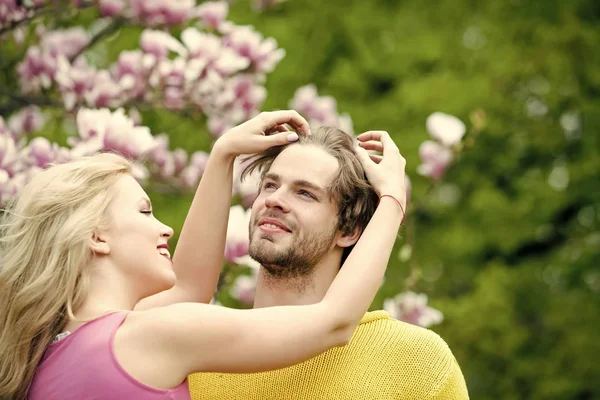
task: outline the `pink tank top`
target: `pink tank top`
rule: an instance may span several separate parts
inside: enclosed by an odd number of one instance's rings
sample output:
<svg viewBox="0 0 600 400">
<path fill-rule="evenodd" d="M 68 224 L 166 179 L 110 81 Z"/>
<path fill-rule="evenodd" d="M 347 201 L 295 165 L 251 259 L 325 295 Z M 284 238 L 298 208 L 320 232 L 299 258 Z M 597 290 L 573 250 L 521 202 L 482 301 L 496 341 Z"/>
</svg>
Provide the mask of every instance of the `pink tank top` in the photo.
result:
<svg viewBox="0 0 600 400">
<path fill-rule="evenodd" d="M 175 388 L 166 390 L 153 388 L 138 381 L 127 373 L 118 362 L 114 354 L 113 343 L 115 333 L 127 316 L 127 312 L 116 312 L 99 318 L 83 325 L 61 340 L 50 345 L 37 369 L 28 393 L 28 400 L 96 400 L 121 399 L 160 400 L 168 399 L 175 400 L 190 400 L 187 380 Z"/>
</svg>

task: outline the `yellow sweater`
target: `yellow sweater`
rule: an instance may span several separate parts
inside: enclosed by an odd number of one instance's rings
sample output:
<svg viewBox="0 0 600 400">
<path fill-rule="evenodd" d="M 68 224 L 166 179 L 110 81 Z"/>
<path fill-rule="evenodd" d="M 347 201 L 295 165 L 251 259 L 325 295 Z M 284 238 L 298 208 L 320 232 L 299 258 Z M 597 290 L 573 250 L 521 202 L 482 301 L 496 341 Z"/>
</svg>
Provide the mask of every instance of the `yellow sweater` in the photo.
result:
<svg viewBox="0 0 600 400">
<path fill-rule="evenodd" d="M 425 400 L 468 399 L 467 389 L 461 370 L 446 343 L 434 332 L 390 318 L 386 311 L 373 311 L 365 315 L 347 346 L 335 348 L 303 363 L 290 367 L 270 372 L 247 374 L 201 373 L 189 376 L 189 384 L 192 400 L 374 400 L 411 399 Z"/>
</svg>

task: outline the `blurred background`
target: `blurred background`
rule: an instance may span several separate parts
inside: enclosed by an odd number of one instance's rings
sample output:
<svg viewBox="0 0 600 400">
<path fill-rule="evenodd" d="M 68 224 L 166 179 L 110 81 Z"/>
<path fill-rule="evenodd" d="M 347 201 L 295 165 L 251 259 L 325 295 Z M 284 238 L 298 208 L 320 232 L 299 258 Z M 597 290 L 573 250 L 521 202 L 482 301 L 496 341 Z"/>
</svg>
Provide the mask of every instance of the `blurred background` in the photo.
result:
<svg viewBox="0 0 600 400">
<path fill-rule="evenodd" d="M 121 0 L 61 2 L 0 0 L 0 202 L 9 201 L 29 177 L 51 162 L 61 162 L 99 150 L 115 150 L 145 161 L 138 172 L 153 201 L 156 216 L 179 232 L 212 144 L 222 132 L 263 110 L 295 108 L 316 124 L 336 125 L 354 135 L 371 129 L 388 130 L 407 159 L 407 173 L 411 182 L 409 214 L 390 262 L 386 279 L 371 309 L 386 308 L 394 317 L 430 328 L 444 337 L 462 367 L 472 399 L 600 399 L 600 319 L 600 4 L 597 0 L 421 1 L 264 0 L 204 3 Z M 255 266 L 247 257 L 247 208 L 252 200 L 253 182 L 236 182 L 225 266 L 215 302 L 232 307 L 251 307 Z"/>
</svg>

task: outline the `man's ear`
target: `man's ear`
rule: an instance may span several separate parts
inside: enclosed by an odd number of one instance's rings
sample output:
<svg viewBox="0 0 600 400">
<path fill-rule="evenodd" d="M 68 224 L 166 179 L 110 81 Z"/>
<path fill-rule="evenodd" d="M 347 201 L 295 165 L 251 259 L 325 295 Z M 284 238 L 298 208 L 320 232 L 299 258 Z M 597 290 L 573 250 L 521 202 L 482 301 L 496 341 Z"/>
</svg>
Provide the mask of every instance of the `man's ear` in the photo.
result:
<svg viewBox="0 0 600 400">
<path fill-rule="evenodd" d="M 353 245 L 357 242 L 361 235 L 362 231 L 359 227 L 355 227 L 351 234 L 347 235 L 342 235 L 340 231 L 339 235 L 340 235 L 337 240 L 336 243 L 339 247 L 345 248 Z"/>
<path fill-rule="evenodd" d="M 89 243 L 90 249 L 93 253 L 101 255 L 108 255 L 110 252 L 110 248 L 107 242 L 104 234 L 98 231 L 94 231 L 90 239 Z"/>
</svg>

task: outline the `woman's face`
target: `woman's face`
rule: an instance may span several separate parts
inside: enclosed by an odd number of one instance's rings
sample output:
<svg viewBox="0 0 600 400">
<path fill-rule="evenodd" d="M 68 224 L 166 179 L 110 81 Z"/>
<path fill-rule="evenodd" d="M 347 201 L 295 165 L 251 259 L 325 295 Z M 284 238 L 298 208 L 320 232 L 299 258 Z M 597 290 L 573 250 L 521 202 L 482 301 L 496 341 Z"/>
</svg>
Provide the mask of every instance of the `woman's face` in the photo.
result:
<svg viewBox="0 0 600 400">
<path fill-rule="evenodd" d="M 173 230 L 156 219 L 152 212 L 152 207 L 148 196 L 136 180 L 131 175 L 123 175 L 117 182 L 115 188 L 116 192 L 115 197 L 107 209 L 110 221 L 110 228 L 98 235 L 108 246 L 109 251 L 106 255 L 121 274 L 132 283 L 136 290 L 144 297 L 152 295 L 171 288 L 175 283 L 175 275 L 167 245 L 168 240 L 173 236 Z"/>
</svg>

